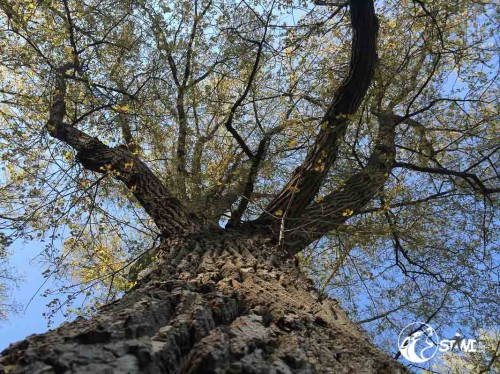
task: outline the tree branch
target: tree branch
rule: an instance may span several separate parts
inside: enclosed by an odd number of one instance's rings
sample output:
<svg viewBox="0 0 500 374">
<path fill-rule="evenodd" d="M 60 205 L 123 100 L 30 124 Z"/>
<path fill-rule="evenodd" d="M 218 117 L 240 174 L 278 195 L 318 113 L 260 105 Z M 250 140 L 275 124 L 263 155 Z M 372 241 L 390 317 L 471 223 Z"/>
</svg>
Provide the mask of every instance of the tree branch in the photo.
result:
<svg viewBox="0 0 500 374">
<path fill-rule="evenodd" d="M 188 131 L 188 120 L 185 105 L 185 94 L 188 88 L 188 82 L 191 76 L 192 72 L 193 49 L 199 21 L 203 18 L 211 6 L 213 1 L 209 1 L 207 5 L 203 9 L 201 14 L 198 14 L 198 1 L 195 1 L 194 6 L 194 17 L 186 54 L 186 61 L 182 81 L 178 86 L 178 93 L 176 103 L 176 110 L 177 108 L 179 130 L 177 139 L 176 162 L 177 166 L 176 168 L 179 175 L 179 179 L 178 181 L 180 190 L 185 190 L 186 186 L 186 182 L 185 180 L 187 173 L 186 166 L 187 162 L 186 158 L 187 154 L 186 146 Z M 170 51 L 168 56 L 171 56 Z"/>
<path fill-rule="evenodd" d="M 276 127 L 267 132 L 262 139 L 259 144 L 257 152 L 252 160 L 252 162 L 246 183 L 245 183 L 242 197 L 237 209 L 231 213 L 231 218 L 226 226 L 229 227 L 239 224 L 243 215 L 247 208 L 254 191 L 254 187 L 257 176 L 262 163 L 266 158 L 268 147 L 272 137 L 283 129 L 283 126 L 276 126 Z M 254 105 L 256 120 L 260 127 L 260 122 L 258 119 L 257 111 Z"/>
<path fill-rule="evenodd" d="M 73 68 L 73 64 L 69 63 L 60 67 L 56 73 L 56 84 L 47 127 L 49 134 L 67 144 L 77 151 L 77 159 L 86 169 L 100 173 L 109 173 L 116 179 L 124 183 L 138 200 L 165 236 L 179 235 L 199 230 L 199 226 L 195 217 L 185 210 L 179 201 L 173 197 L 161 182 L 139 158 L 131 154 L 127 148 L 123 146 L 112 148 L 106 145 L 96 138 L 64 122 L 66 111 L 65 99 L 66 93 L 66 71 Z"/>
<path fill-rule="evenodd" d="M 479 177 L 475 174 L 466 172 L 456 171 L 448 169 L 442 168 L 435 168 L 415 165 L 410 163 L 404 162 L 396 162 L 394 167 L 398 167 L 425 173 L 453 176 L 459 177 L 465 179 L 474 190 L 479 191 L 483 194 L 486 195 L 500 192 L 500 187 L 496 188 L 490 188 L 486 187 Z"/>
<path fill-rule="evenodd" d="M 336 160 L 339 146 L 347 127 L 350 116 L 356 113 L 369 87 L 373 74 L 377 58 L 376 52 L 378 24 L 372 0 L 350 0 L 350 7 L 352 30 L 352 47 L 349 73 L 338 90 L 334 93 L 332 102 L 321 123 L 321 129 L 316 138 L 315 143 L 302 165 L 297 168 L 281 192 L 269 204 L 259 219 L 268 225 L 276 212 L 281 211 L 287 218 L 294 219 L 299 217 L 304 210 L 314 198 L 319 190 L 329 170 Z"/>
<path fill-rule="evenodd" d="M 249 158 L 249 159 L 253 159 L 255 156 L 243 139 L 235 129 L 232 125 L 234 117 L 236 110 L 240 107 L 250 91 L 252 85 L 254 81 L 257 74 L 260 62 L 262 55 L 263 48 L 267 34 L 268 30 L 269 23 L 272 13 L 272 9 L 271 9 L 264 25 L 264 33 L 262 39 L 256 43 L 258 47 L 256 57 L 244 91 L 236 101 L 231 108 L 227 119 L 224 125 L 225 127 L 231 134 L 234 137 L 238 144 Z"/>
<path fill-rule="evenodd" d="M 395 126 L 392 114 L 388 113 L 379 116 L 379 129 L 375 146 L 366 166 L 357 173 L 351 176 L 342 187 L 334 191 L 306 208 L 303 215 L 299 219 L 290 221 L 290 226 L 284 234 L 284 244 L 292 254 L 294 254 L 348 220 L 352 215 L 357 214 L 376 196 L 387 180 L 394 163 L 395 155 Z"/>
<path fill-rule="evenodd" d="M 410 206 L 421 204 L 434 200 L 442 198 L 446 198 L 452 196 L 453 193 L 457 191 L 457 189 L 452 189 L 436 193 L 420 199 L 401 202 L 387 205 L 390 209 Z M 367 209 L 357 212 L 356 211 L 356 215 L 359 215 L 385 211 L 387 207 L 381 206 L 373 208 Z"/>
</svg>

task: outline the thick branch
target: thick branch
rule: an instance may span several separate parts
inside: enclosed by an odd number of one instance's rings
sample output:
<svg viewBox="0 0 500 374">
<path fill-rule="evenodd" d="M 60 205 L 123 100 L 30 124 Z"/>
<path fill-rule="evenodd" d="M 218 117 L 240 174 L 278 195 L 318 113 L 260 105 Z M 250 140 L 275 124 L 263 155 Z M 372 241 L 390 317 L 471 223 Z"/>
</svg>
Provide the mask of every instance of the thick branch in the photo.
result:
<svg viewBox="0 0 500 374">
<path fill-rule="evenodd" d="M 131 191 L 165 236 L 178 235 L 198 230 L 198 226 L 194 218 L 185 210 L 177 199 L 173 197 L 161 182 L 139 158 L 131 154 L 129 150 L 123 146 L 113 148 L 109 147 L 96 138 L 64 122 L 66 111 L 65 103 L 66 83 L 65 72 L 73 67 L 71 63 L 58 68 L 53 102 L 50 112 L 47 128 L 50 135 L 64 142 L 77 151 L 77 159 L 86 169 L 101 173 L 110 173 L 114 178 L 123 182 Z"/>
<path fill-rule="evenodd" d="M 392 114 L 379 115 L 379 130 L 376 143 L 373 151 L 366 166 L 357 173 L 351 176 L 342 187 L 329 194 L 319 201 L 308 206 L 300 219 L 291 221 L 291 227 L 282 233 L 285 246 L 295 253 L 332 230 L 339 225 L 344 223 L 353 215 L 361 212 L 380 190 L 387 180 L 394 164 L 395 152 L 395 128 Z"/>
<path fill-rule="evenodd" d="M 329 170 L 336 160 L 339 145 L 345 133 L 348 123 L 348 117 L 356 113 L 366 93 L 372 78 L 377 57 L 376 50 L 378 24 L 372 0 L 350 0 L 350 7 L 352 30 L 352 47 L 349 73 L 340 87 L 334 94 L 332 102 L 321 123 L 321 129 L 313 146 L 302 165 L 297 168 L 288 182 L 280 193 L 268 206 L 261 219 L 272 217 L 276 212 L 281 211 L 283 215 L 290 219 L 297 218 L 314 198 L 321 186 Z"/>
</svg>

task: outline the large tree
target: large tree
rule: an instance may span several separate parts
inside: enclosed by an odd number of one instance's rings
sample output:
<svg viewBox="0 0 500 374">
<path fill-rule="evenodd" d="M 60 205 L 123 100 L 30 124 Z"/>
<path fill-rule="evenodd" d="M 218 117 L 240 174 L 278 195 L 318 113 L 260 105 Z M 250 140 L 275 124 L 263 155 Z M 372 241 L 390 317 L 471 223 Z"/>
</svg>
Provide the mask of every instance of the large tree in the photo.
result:
<svg viewBox="0 0 500 374">
<path fill-rule="evenodd" d="M 365 289 L 382 290 L 364 323 L 382 320 L 397 326 L 388 316 L 401 310 L 429 321 L 455 306 L 459 312 L 469 302 L 469 315 L 486 323 L 494 319 L 495 289 L 489 282 L 495 275 L 493 246 L 497 222 L 491 209 L 499 192 L 495 54 L 495 12 L 492 4 L 466 1 L 383 1 L 375 7 L 373 0 L 351 0 L 344 3 L 295 1 L 157 0 L 9 1 L 0 2 L 1 153 L 6 165 L 2 181 L 0 218 L 8 239 L 25 238 L 46 240 L 47 276 L 77 279 L 76 290 L 93 301 L 77 311 L 81 317 L 45 334 L 32 336 L 2 352 L 0 364 L 6 372 L 251 372 L 255 373 L 366 372 L 404 372 L 404 367 L 376 348 L 329 295 L 343 295 L 353 317 L 364 300 L 351 300 L 358 287 L 355 271 Z M 69 300 L 50 303 L 55 311 L 76 299 L 74 287 L 64 286 Z M 470 282 L 484 277 L 481 285 Z"/>
</svg>

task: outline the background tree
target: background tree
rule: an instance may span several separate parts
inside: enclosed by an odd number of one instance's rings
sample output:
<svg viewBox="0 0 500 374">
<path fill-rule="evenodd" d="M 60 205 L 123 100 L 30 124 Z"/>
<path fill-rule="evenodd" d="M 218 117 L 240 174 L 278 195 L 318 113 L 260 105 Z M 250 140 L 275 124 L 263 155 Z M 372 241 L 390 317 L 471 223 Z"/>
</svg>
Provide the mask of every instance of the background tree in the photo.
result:
<svg viewBox="0 0 500 374">
<path fill-rule="evenodd" d="M 10 294 L 11 288 L 16 286 L 20 280 L 20 276 L 13 271 L 8 265 L 7 259 L 9 254 L 8 247 L 11 243 L 11 239 L 4 234 L 0 233 L 0 305 L 0 320 L 3 320 L 7 318 L 9 313 L 18 312 L 20 306 L 14 301 L 12 299 Z"/>
<path fill-rule="evenodd" d="M 496 358 L 499 352 L 500 346 L 498 342 L 498 332 L 493 330 L 491 331 L 486 331 L 482 330 L 479 335 L 480 339 L 482 343 L 480 348 L 475 352 L 461 352 L 456 350 L 445 356 L 439 364 L 433 364 L 433 370 L 438 372 L 458 374 L 463 373 L 485 373 L 498 371 L 500 368 L 498 360 Z"/>
<path fill-rule="evenodd" d="M 50 366 L 52 370 L 115 365 L 132 370 L 196 370 L 201 367 L 281 367 L 297 371 L 313 367 L 380 370 L 387 360 L 367 345 L 364 353 L 350 338 L 363 339 L 328 296 L 336 297 L 356 322 L 366 329 L 380 346 L 394 352 L 393 333 L 412 321 L 422 320 L 442 326 L 457 324 L 472 330 L 492 324 L 498 317 L 497 265 L 494 243 L 499 238 L 494 208 L 498 192 L 497 18 L 493 3 L 457 1 L 384 1 L 374 10 L 370 0 L 354 0 L 344 3 L 289 1 L 67 1 L 7 1 L 1 4 L 1 148 L 5 167 L 2 182 L 2 227 L 10 239 L 41 239 L 48 243 L 40 256 L 48 265 L 46 276 L 74 280 L 58 291 L 68 297 L 51 301 L 53 311 L 66 308 L 81 293 L 85 302 L 75 313 L 86 315 L 128 293 L 88 321 L 81 319 L 29 345 L 17 345 L 5 353 L 4 365 L 15 365 L 20 371 Z M 96 343 L 111 350 L 76 359 L 77 351 L 61 341 L 65 337 L 78 343 L 87 354 Z M 314 278 L 319 293 L 314 293 L 297 266 Z M 68 357 L 42 351 L 51 343 Z"/>
</svg>

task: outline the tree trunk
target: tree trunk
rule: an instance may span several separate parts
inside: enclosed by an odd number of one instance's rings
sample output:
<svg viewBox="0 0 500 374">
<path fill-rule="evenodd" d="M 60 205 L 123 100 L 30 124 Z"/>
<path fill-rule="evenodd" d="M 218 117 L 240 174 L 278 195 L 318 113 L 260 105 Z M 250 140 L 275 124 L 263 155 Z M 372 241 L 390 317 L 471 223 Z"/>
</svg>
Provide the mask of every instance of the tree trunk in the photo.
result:
<svg viewBox="0 0 500 374">
<path fill-rule="evenodd" d="M 45 334 L 33 335 L 3 351 L 0 360 L 0 373 L 298 373 L 404 373 L 406 369 L 380 350 L 369 343 L 362 331 L 349 321 L 335 301 L 321 298 L 310 281 L 301 274 L 293 260 L 285 260 L 273 243 L 258 235 L 212 230 L 199 234 L 165 241 L 158 249 L 158 259 L 151 270 L 142 272 L 142 280 L 121 299 L 104 307 L 92 319 L 79 318 Z"/>
</svg>

